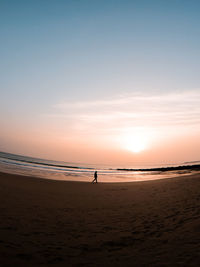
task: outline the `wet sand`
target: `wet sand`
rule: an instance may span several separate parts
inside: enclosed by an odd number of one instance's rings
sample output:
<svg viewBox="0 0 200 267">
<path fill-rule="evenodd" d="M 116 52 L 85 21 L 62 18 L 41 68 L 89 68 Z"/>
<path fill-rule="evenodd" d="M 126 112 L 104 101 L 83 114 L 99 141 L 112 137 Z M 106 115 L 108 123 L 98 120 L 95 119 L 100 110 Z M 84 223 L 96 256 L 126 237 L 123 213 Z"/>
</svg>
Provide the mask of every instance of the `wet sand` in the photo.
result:
<svg viewBox="0 0 200 267">
<path fill-rule="evenodd" d="M 0 173 L 0 212 L 1 216 L 0 225 L 0 266 L 7 266 L 85 266 L 200 266 L 200 174 L 176 178 L 144 182 L 128 183 L 93 184 L 87 183 L 57 181 Z"/>
</svg>

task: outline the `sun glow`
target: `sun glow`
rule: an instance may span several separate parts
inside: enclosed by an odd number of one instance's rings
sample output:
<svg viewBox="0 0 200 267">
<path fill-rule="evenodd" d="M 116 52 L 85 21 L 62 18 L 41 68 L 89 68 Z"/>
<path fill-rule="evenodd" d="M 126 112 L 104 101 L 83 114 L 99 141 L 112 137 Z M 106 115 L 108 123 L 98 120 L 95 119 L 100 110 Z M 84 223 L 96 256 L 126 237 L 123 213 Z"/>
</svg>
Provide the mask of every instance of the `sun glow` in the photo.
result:
<svg viewBox="0 0 200 267">
<path fill-rule="evenodd" d="M 144 131 L 132 131 L 131 133 L 125 134 L 121 137 L 121 139 L 122 147 L 132 152 L 137 153 L 141 152 L 145 150 L 150 146 L 151 140 L 151 134 L 148 133 L 150 132 L 147 132 L 143 130 Z"/>
</svg>

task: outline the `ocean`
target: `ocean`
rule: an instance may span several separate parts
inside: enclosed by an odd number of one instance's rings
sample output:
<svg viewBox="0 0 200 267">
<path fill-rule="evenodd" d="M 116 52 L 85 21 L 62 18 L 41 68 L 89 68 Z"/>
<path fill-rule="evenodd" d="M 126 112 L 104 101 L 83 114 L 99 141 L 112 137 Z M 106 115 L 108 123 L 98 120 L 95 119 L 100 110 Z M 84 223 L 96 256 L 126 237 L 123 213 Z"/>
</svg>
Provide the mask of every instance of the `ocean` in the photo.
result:
<svg viewBox="0 0 200 267">
<path fill-rule="evenodd" d="M 79 164 L 68 162 L 57 161 L 35 158 L 3 152 L 0 152 L 0 171 L 8 173 L 37 177 L 48 179 L 68 181 L 74 181 L 91 182 L 93 179 L 94 171 L 97 170 L 98 172 L 98 182 L 131 182 L 144 181 L 168 178 L 173 178 L 182 175 L 187 175 L 196 172 L 200 172 L 199 161 L 191 162 L 186 162 L 182 164 L 178 163 L 170 164 L 165 164 L 157 166 L 148 164 L 144 165 L 136 165 L 134 164 L 126 166 L 111 166 L 87 164 Z"/>
</svg>

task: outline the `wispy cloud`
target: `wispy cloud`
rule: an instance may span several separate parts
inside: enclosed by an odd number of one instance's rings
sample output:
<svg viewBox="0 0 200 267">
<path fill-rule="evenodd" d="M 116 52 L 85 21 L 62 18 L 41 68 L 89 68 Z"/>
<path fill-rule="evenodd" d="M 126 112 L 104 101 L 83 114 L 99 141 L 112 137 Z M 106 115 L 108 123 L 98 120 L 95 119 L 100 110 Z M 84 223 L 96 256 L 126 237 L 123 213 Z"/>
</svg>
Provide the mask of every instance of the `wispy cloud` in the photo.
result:
<svg viewBox="0 0 200 267">
<path fill-rule="evenodd" d="M 83 109 L 98 108 L 102 107 L 107 108 L 113 107 L 112 108 L 122 107 L 125 108 L 126 105 L 132 104 L 131 108 L 138 107 L 145 108 L 145 104 L 152 107 L 156 108 L 165 105 L 168 107 L 175 104 L 182 105 L 186 105 L 190 104 L 199 103 L 200 90 L 187 90 L 189 91 L 180 92 L 157 94 L 142 94 L 136 93 L 138 94 L 127 94 L 116 96 L 111 99 L 107 99 L 87 101 L 64 102 L 54 105 L 54 107 L 62 110 L 73 109 Z"/>
<path fill-rule="evenodd" d="M 166 131 L 170 132 L 195 131 L 200 131 L 200 90 L 189 91 L 154 94 L 126 94 L 114 97 L 111 99 L 102 99 L 91 101 L 78 101 L 57 103 L 53 108 L 52 113 L 44 115 L 50 118 L 51 124 L 57 125 L 68 132 L 83 135 L 100 135 L 107 136 L 117 135 L 131 128 L 134 129 L 139 128 L 153 130 L 165 134 Z"/>
<path fill-rule="evenodd" d="M 112 99 L 106 99 L 90 101 L 64 102 L 54 105 L 54 113 L 47 115 L 50 117 L 56 119 L 62 119 L 66 121 L 73 127 L 83 129 L 88 129 L 94 127 L 99 130 L 104 132 L 129 127 L 156 127 L 181 126 L 185 127 L 191 126 L 200 127 L 200 90 L 192 90 L 194 91 L 187 90 L 189 91 L 160 94 L 127 94 L 121 95 Z"/>
</svg>

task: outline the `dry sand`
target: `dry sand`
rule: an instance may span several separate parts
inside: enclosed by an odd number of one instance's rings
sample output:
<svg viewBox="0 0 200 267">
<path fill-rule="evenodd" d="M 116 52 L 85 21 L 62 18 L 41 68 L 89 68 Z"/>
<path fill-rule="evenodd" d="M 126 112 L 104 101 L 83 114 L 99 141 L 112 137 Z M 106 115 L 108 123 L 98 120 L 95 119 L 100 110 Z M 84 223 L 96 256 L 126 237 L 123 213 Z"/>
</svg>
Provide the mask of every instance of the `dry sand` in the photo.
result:
<svg viewBox="0 0 200 267">
<path fill-rule="evenodd" d="M 199 266 L 200 260 L 200 175 L 155 181 L 117 184 L 93 184 L 77 182 L 69 182 L 55 181 L 0 173 L 0 210 L 1 214 L 0 227 L 0 266 L 36 266 L 40 265 L 71 266 Z"/>
</svg>

